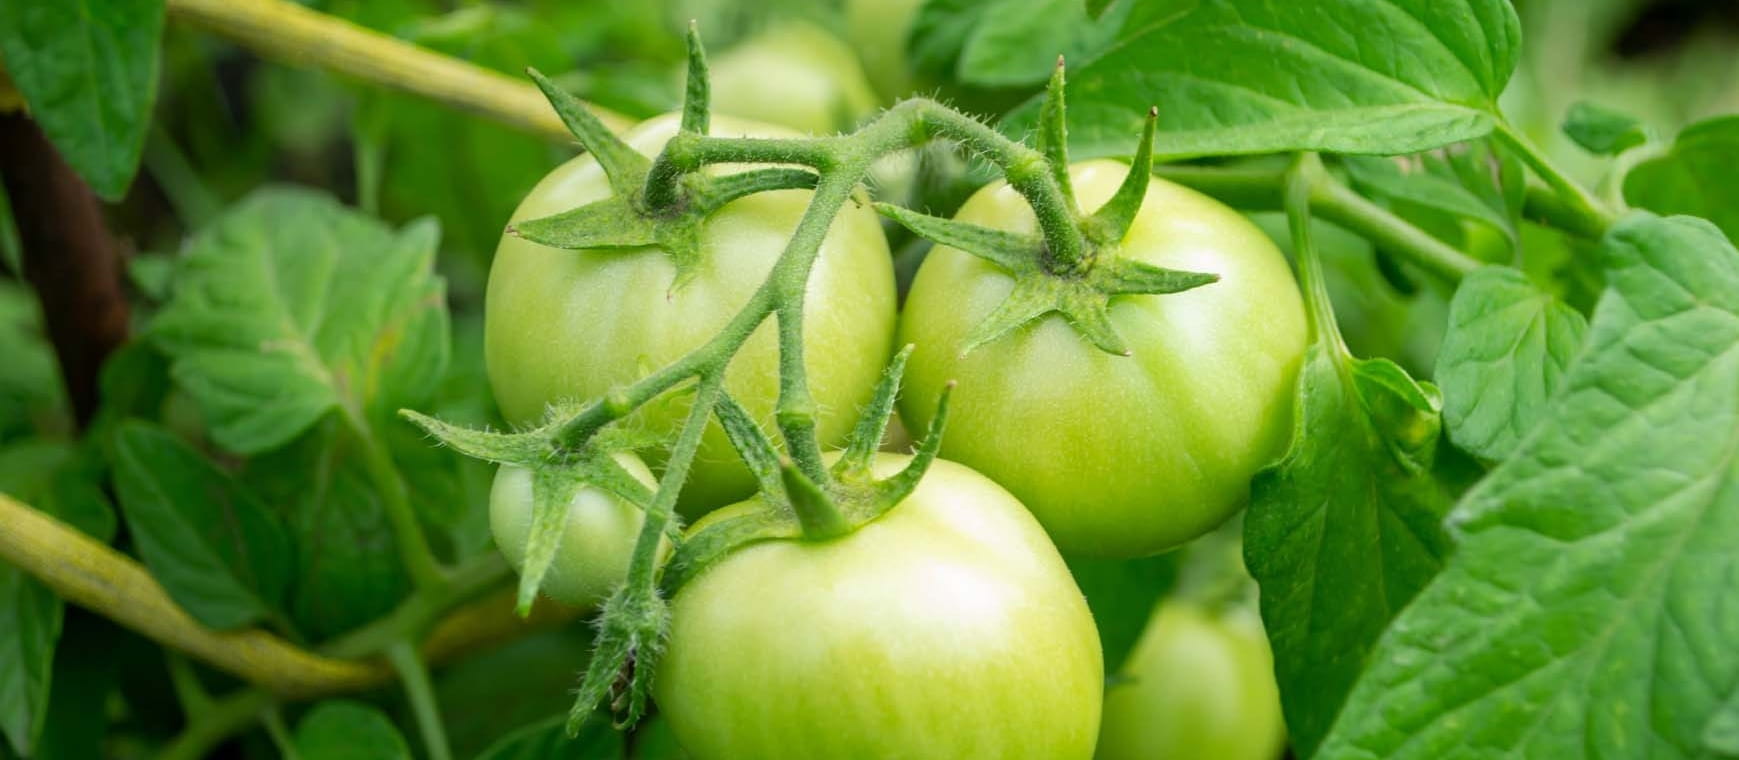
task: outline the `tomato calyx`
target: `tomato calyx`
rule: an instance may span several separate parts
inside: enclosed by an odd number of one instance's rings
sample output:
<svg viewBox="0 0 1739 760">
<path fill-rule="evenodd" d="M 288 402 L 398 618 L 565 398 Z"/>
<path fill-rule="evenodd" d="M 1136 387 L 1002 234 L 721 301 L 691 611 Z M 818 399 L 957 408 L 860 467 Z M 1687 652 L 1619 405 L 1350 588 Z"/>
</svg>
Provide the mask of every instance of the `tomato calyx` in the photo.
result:
<svg viewBox="0 0 1739 760">
<path fill-rule="evenodd" d="M 876 203 L 877 210 L 919 236 L 982 258 L 1007 272 L 1015 281 L 1011 293 L 962 341 L 962 356 L 1049 314 L 1058 313 L 1088 341 L 1104 352 L 1126 356 L 1132 353 L 1109 319 L 1110 298 L 1123 295 L 1176 293 L 1218 281 L 1219 275 L 1162 268 L 1118 255 L 1118 250 L 1144 200 L 1152 171 L 1152 146 L 1158 111 L 1150 108 L 1130 171 L 1112 198 L 1090 216 L 1081 214 L 1070 183 L 1063 104 L 1063 67 L 1059 58 L 1040 117 L 1039 149 L 1045 169 L 1060 190 L 1067 212 L 1086 244 L 1079 257 L 1065 257 L 1041 235 L 1017 233 L 923 214 L 890 204 Z"/>
<path fill-rule="evenodd" d="M 730 202 L 752 194 L 779 189 L 814 188 L 819 177 L 812 171 L 786 167 L 754 169 L 715 177 L 697 173 L 684 175 L 660 194 L 649 193 L 653 163 L 608 129 L 583 103 L 534 69 L 527 70 L 582 147 L 592 153 L 605 173 L 612 191 L 610 197 L 545 217 L 522 221 L 509 226 L 505 233 L 553 248 L 576 250 L 627 250 L 655 246 L 669 257 L 677 271 L 671 288 L 681 287 L 698 269 L 701 257 L 700 231 L 707 218 Z M 689 99 L 685 103 L 681 135 L 706 133 L 708 126 L 704 60 L 699 60 L 700 74 L 690 77 Z"/>
<path fill-rule="evenodd" d="M 907 345 L 893 358 L 834 464 L 827 470 L 825 482 L 815 482 L 777 451 L 746 410 L 725 395 L 715 408 L 717 419 L 759 483 L 758 507 L 712 521 L 683 539 L 664 570 L 661 586 L 667 596 L 672 594 L 720 559 L 746 545 L 769 540 L 827 541 L 845 536 L 881 517 L 911 494 L 936 458 L 947 419 L 951 383 L 938 398 L 937 409 L 909 464 L 887 478 L 876 478 L 871 468 L 894 408 L 905 366 L 914 347 Z"/>
<path fill-rule="evenodd" d="M 523 617 L 529 615 L 540 588 L 554 562 L 576 493 L 585 487 L 595 487 L 643 510 L 650 506 L 654 492 L 625 469 L 614 455 L 652 443 L 643 436 L 611 426 L 600 431 L 577 449 L 561 447 L 554 439 L 560 420 L 572 415 L 551 411 L 550 423 L 527 431 L 503 433 L 471 429 L 447 423 L 407 409 L 401 414 L 440 442 L 471 457 L 503 465 L 523 467 L 532 473 L 532 522 L 527 537 L 516 602 L 516 613 Z"/>
</svg>

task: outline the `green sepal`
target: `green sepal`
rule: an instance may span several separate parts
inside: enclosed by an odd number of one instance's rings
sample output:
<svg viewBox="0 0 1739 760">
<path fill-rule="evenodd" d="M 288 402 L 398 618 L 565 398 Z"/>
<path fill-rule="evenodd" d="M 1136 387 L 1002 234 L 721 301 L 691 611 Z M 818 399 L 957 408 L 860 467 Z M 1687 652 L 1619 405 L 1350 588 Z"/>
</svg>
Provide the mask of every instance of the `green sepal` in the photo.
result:
<svg viewBox="0 0 1739 760">
<path fill-rule="evenodd" d="M 847 441 L 846 450 L 832 468 L 832 475 L 841 479 L 868 478 L 874 456 L 880 445 L 893 412 L 905 366 L 914 349 L 913 344 L 907 344 L 900 349 L 886 368 L 869 404 L 865 407 Z"/>
<path fill-rule="evenodd" d="M 785 498 L 783 481 L 779 472 L 780 466 L 779 455 L 767 435 L 746 411 L 728 394 L 722 394 L 714 409 L 714 413 L 732 445 L 754 477 L 761 493 L 765 494 L 778 503 L 783 503 Z"/>
<path fill-rule="evenodd" d="M 883 202 L 878 202 L 873 205 L 879 213 L 897 222 L 915 234 L 940 245 L 946 245 L 985 259 L 1015 275 L 1039 271 L 1045 243 L 1039 235 L 1024 235 L 925 214 Z"/>
<path fill-rule="evenodd" d="M 506 234 L 549 247 L 574 250 L 587 249 L 643 247 L 660 243 L 660 221 L 643 215 L 622 197 L 614 196 L 556 214 L 518 222 L 507 227 Z"/>
<path fill-rule="evenodd" d="M 1143 203 L 1152 174 L 1153 156 L 1152 149 L 1157 121 L 1157 108 L 1150 108 L 1144 126 L 1143 133 L 1127 175 L 1113 196 L 1091 216 L 1084 230 L 1094 242 L 1101 246 L 1114 245 L 1122 241 Z"/>
<path fill-rule="evenodd" d="M 797 538 L 803 534 L 793 514 L 782 506 L 763 499 L 759 508 L 713 522 L 689 537 L 679 546 L 664 569 L 662 584 L 666 593 L 672 595 L 685 584 L 702 573 L 720 559 L 749 544 L 770 540 Z"/>
<path fill-rule="evenodd" d="M 787 499 L 805 538 L 813 540 L 823 540 L 844 535 L 852 531 L 856 526 L 843 515 L 835 498 L 826 488 L 810 479 L 787 457 L 781 460 L 780 474 Z"/>
<path fill-rule="evenodd" d="M 690 197 L 695 205 L 705 213 L 710 214 L 732 201 L 751 194 L 784 189 L 813 189 L 820 178 L 815 172 L 801 169 L 776 167 L 746 171 L 715 177 L 691 177 L 689 188 Z"/>
<path fill-rule="evenodd" d="M 527 72 L 547 98 L 558 115 L 585 150 L 593 154 L 605 172 L 613 191 L 618 197 L 631 198 L 638 192 L 651 165 L 651 161 L 623 141 L 594 115 L 580 100 L 564 90 L 534 68 L 528 68 Z"/>
<path fill-rule="evenodd" d="M 1068 159 L 1065 99 L 1065 68 L 1063 56 L 1059 55 L 1054 69 L 1047 85 L 1045 98 L 1041 106 L 1037 139 L 1038 149 L 1045 158 L 1050 172 L 1070 210 L 1074 213 L 1080 212 L 1073 191 Z"/>
<path fill-rule="evenodd" d="M 454 425 L 409 409 L 402 409 L 399 415 L 422 429 L 440 443 L 472 458 L 496 463 L 527 464 L 534 462 L 548 451 L 549 437 L 536 430 L 506 433 L 475 429 Z"/>
<path fill-rule="evenodd" d="M 955 383 L 950 381 L 944 385 L 938 399 L 936 412 L 931 419 L 924 438 L 915 451 L 912 458 L 900 472 L 876 483 L 874 487 L 874 498 L 870 502 L 872 512 L 862 516 L 865 521 L 874 519 L 895 506 L 912 493 L 938 455 L 949 413 L 949 403 Z"/>
<path fill-rule="evenodd" d="M 654 671 L 663 652 L 664 632 L 668 630 L 670 615 L 668 604 L 655 590 L 636 592 L 624 585 L 605 602 L 591 659 L 583 676 L 565 728 L 570 737 L 577 736 L 595 707 L 608 696 L 615 728 L 625 729 L 637 723 L 645 714 Z"/>
<path fill-rule="evenodd" d="M 680 128 L 684 131 L 703 135 L 708 134 L 710 127 L 710 79 L 704 50 L 696 22 L 691 20 L 686 34 L 687 52 L 687 72 Z"/>
</svg>

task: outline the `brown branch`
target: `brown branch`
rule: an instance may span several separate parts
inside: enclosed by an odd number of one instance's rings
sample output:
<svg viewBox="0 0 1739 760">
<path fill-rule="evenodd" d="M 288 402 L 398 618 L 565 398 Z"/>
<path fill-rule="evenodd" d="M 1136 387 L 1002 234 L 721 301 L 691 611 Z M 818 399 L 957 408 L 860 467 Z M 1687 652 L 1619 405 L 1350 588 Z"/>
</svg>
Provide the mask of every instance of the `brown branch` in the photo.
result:
<svg viewBox="0 0 1739 760">
<path fill-rule="evenodd" d="M 21 113 L 0 114 L 0 169 L 22 245 L 24 277 L 33 285 L 41 300 L 47 330 L 57 355 L 75 420 L 82 428 L 96 410 L 98 372 L 105 357 L 128 338 L 129 307 L 122 288 L 122 262 L 116 242 L 108 233 L 97 197 L 61 157 L 32 119 Z"/>
</svg>

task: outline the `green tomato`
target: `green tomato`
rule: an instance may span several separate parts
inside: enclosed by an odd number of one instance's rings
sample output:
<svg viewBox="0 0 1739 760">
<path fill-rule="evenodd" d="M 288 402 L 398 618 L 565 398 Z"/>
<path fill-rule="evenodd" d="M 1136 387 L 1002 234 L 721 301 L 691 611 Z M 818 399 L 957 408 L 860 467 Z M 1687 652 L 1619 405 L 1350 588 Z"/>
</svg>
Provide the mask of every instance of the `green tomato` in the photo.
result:
<svg viewBox="0 0 1739 760">
<path fill-rule="evenodd" d="M 1254 612 L 1243 607 L 1216 614 L 1193 602 L 1173 600 L 1160 603 L 1118 679 L 1107 690 L 1097 756 L 1098 760 L 1151 760 L 1155 758 L 1212 758 L 1216 760 L 1274 760 L 1285 748 L 1285 730 L 1268 641 Z"/>
<path fill-rule="evenodd" d="M 854 52 L 826 30 L 804 22 L 788 22 L 773 27 L 729 49 L 709 61 L 712 108 L 718 113 L 755 119 L 821 136 L 849 129 L 877 107 L 877 98 Z"/>
<path fill-rule="evenodd" d="M 495 397 L 507 419 L 515 425 L 537 424 L 550 404 L 595 398 L 672 362 L 713 337 L 761 285 L 810 200 L 810 190 L 787 190 L 755 194 L 735 201 L 713 214 L 701 230 L 701 262 L 691 280 L 673 289 L 674 266 L 660 248 L 567 251 L 545 247 L 517 237 L 504 236 L 494 257 L 485 306 L 485 359 Z M 891 259 L 877 217 L 867 204 L 848 203 L 838 213 L 809 277 L 804 323 L 806 367 L 818 409 L 818 434 L 824 446 L 838 444 L 850 430 L 856 409 L 868 401 L 891 349 L 895 304 Z M 707 430 L 679 505 L 689 516 L 749 495 L 754 483 L 715 421 Z M 771 429 L 778 382 L 777 335 L 770 319 L 744 345 L 726 372 L 725 388 L 764 425 Z M 608 196 L 610 189 L 597 161 L 585 154 L 555 169 L 535 187 L 512 216 L 515 221 L 555 214 Z M 627 421 L 663 433 L 675 431 L 686 414 L 690 398 L 677 392 L 651 403 Z M 653 156 L 677 129 L 678 117 L 666 114 L 630 130 L 623 138 L 638 151 Z M 788 132 L 771 127 L 716 116 L 711 122 L 714 135 L 788 136 Z"/>
<path fill-rule="evenodd" d="M 959 464 L 937 460 L 911 496 L 852 534 L 825 542 L 775 541 L 748 545 L 719 561 L 683 587 L 674 598 L 671 635 L 653 688 L 679 742 L 697 760 L 778 759 L 975 758 L 1078 760 L 1092 756 L 1104 685 L 1101 652 L 1092 618 L 1064 563 L 1039 526 L 1011 495 L 987 478 Z M 880 454 L 875 467 L 881 477 L 898 470 L 910 457 Z M 746 503 L 709 517 L 708 521 L 757 505 Z"/>
<path fill-rule="evenodd" d="M 901 320 L 901 341 L 915 344 L 900 410 L 913 430 L 926 427 L 945 382 L 959 380 L 941 454 L 987 474 L 1031 508 L 1062 550 L 1086 555 L 1132 557 L 1166 550 L 1211 530 L 1246 502 L 1250 476 L 1281 453 L 1288 440 L 1293 382 L 1307 342 L 1302 300 L 1283 255 L 1259 229 L 1229 207 L 1189 189 L 1155 178 L 1117 254 L 1174 269 L 1218 273 L 1220 281 L 1179 294 L 1120 296 L 1111 301 L 1110 320 L 1132 349 L 1132 357 L 1101 352 L 1054 313 L 961 357 L 963 338 L 995 309 L 1014 286 L 1011 277 L 995 264 L 942 245 L 930 252 L 913 282 Z M 1027 233 L 1035 231 L 1034 216 L 1022 197 L 999 181 L 969 198 L 955 218 L 985 226 Z M 1081 208 L 1091 212 L 1111 197 L 1129 169 L 1125 164 L 1100 159 L 1070 167 Z"/>
<path fill-rule="evenodd" d="M 849 31 L 848 35 L 877 91 L 887 103 L 908 96 L 914 90 L 914 78 L 907 46 L 913 24 L 925 0 L 847 0 L 845 11 Z"/>
<path fill-rule="evenodd" d="M 555 600 L 576 607 L 590 607 L 600 603 L 625 579 L 636 540 L 645 520 L 642 509 L 593 486 L 582 487 L 570 500 L 566 520 L 553 561 L 540 586 L 541 593 Z M 516 572 L 522 570 L 533 517 L 532 472 L 525 468 L 505 464 L 498 469 L 490 494 L 490 528 L 498 548 Z M 616 461 L 634 477 L 653 489 L 657 484 L 651 472 L 639 458 L 631 454 L 617 454 Z M 669 549 L 667 540 L 661 548 L 661 554 Z"/>
</svg>

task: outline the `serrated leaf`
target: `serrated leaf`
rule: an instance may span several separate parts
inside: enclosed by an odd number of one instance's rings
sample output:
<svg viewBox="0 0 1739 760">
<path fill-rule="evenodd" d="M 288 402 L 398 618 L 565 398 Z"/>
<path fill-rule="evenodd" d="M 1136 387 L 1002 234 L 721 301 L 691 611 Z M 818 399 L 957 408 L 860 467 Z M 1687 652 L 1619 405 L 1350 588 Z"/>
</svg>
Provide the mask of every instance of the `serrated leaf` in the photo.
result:
<svg viewBox="0 0 1739 760">
<path fill-rule="evenodd" d="M 1297 382 L 1296 418 L 1291 448 L 1281 461 L 1255 475 L 1245 524 L 1245 561 L 1261 588 L 1261 613 L 1274 650 L 1276 671 L 1289 732 L 1299 756 L 1309 758 L 1326 732 L 1363 667 L 1366 656 L 1390 620 L 1439 569 L 1449 546 L 1440 522 L 1449 500 L 1431 476 L 1431 460 L 1438 433 L 1438 398 L 1429 384 L 1417 383 L 1387 359 L 1359 360 L 1343 355 L 1330 343 L 1316 342 L 1309 348 Z"/>
<path fill-rule="evenodd" d="M 329 416 L 286 445 L 250 460 L 240 474 L 241 481 L 279 514 L 298 558 L 285 607 L 298 630 L 317 641 L 357 628 L 389 612 L 410 591 L 410 579 L 402 563 L 383 497 L 367 470 L 361 444 L 336 415 Z"/>
<path fill-rule="evenodd" d="M 1138 4 L 1113 46 L 1101 56 L 1070 71 L 1071 137 L 1077 156 L 1126 155 L 1150 105 L 1160 106 L 1156 155 L 1169 158 L 1309 150 L 1345 153 L 1392 154 L 1416 152 L 1483 136 L 1494 126 L 1495 101 L 1515 68 L 1520 39 L 1518 18 L 1507 0 L 1306 0 L 1278 3 L 1267 0 L 1202 0 L 1187 6 L 1177 3 Z M 1036 105 L 1030 102 L 1008 120 L 1010 130 L 1030 125 Z"/>
<path fill-rule="evenodd" d="M 294 561 L 290 542 L 280 522 L 252 493 L 179 439 L 155 426 L 136 421 L 123 424 L 116 435 L 113 466 L 116 490 L 131 536 L 151 573 L 179 605 L 204 625 L 221 630 L 237 628 L 273 616 L 283 601 Z"/>
<path fill-rule="evenodd" d="M 1601 246 L 1609 282 L 1589 327 L 1588 345 L 1542 420 L 1507 459 L 1464 497 L 1449 519 L 1457 548 L 1444 570 L 1386 632 L 1321 753 L 1328 757 L 1436 758 L 1477 749 L 1483 755 L 1528 758 L 1707 758 L 1706 731 L 1739 686 L 1739 605 L 1734 605 L 1731 581 L 1739 566 L 1739 380 L 1739 252 L 1706 220 L 1636 214 L 1614 224 Z"/>
<path fill-rule="evenodd" d="M 1739 185 L 1733 178 L 1739 175 L 1739 115 L 1714 118 L 1693 124 L 1679 134 L 1667 154 L 1638 164 L 1625 177 L 1623 185 L 1626 200 L 1633 205 L 1662 214 L 1683 214 L 1703 217 L 1714 223 L 1732 240 L 1739 240 Z"/>
<path fill-rule="evenodd" d="M 1626 113 L 1585 101 L 1579 101 L 1571 105 L 1562 128 L 1565 134 L 1584 149 L 1597 155 L 1613 155 L 1645 142 L 1648 138 L 1647 131 L 1639 119 Z"/>
<path fill-rule="evenodd" d="M 37 2 L 0 2 L 0 55 L 14 84 L 30 106 L 31 115 L 64 158 L 98 194 L 111 201 L 121 200 L 136 173 L 147 133 L 156 89 L 159 58 L 158 48 L 164 17 L 164 0 L 64 0 Z"/>
<path fill-rule="evenodd" d="M 299 189 L 271 188 L 254 192 L 194 237 L 187 248 L 173 299 L 151 326 L 151 332 L 171 358 L 174 379 L 200 404 L 217 443 L 239 454 L 256 454 L 283 445 L 335 408 L 367 421 L 387 420 L 398 409 L 424 403 L 445 369 L 449 344 L 443 282 L 432 271 L 438 231 L 432 223 L 418 221 L 396 233 L 372 218 L 345 209 L 327 196 Z"/>
<path fill-rule="evenodd" d="M 404 739 L 390 719 L 376 707 L 350 700 L 329 700 L 316 705 L 299 721 L 294 734 L 295 748 L 301 757 L 328 760 L 409 760 L 412 756 Z"/>
<path fill-rule="evenodd" d="M 1443 415 L 1450 439 L 1463 450 L 1490 461 L 1503 461 L 1541 418 L 1579 349 L 1586 330 L 1586 319 L 1568 305 L 1534 287 L 1522 273 L 1509 267 L 1485 267 L 1463 279 L 1450 305 L 1449 326 L 1438 356 L 1436 373 L 1445 397 Z"/>
</svg>

